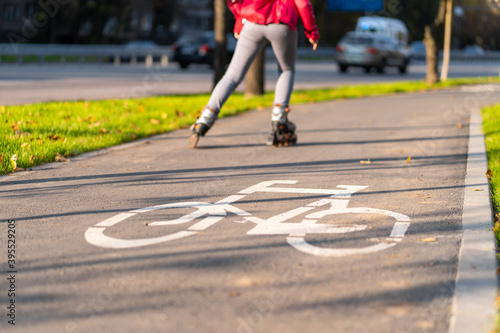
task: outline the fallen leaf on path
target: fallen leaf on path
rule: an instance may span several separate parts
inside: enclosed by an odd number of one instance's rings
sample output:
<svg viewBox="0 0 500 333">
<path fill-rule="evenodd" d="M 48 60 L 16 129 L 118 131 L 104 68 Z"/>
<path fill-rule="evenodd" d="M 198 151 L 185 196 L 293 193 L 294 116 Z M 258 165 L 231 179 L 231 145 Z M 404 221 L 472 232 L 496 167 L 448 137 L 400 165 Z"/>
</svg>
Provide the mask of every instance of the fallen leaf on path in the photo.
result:
<svg viewBox="0 0 500 333">
<path fill-rule="evenodd" d="M 483 191 L 483 189 L 472 189 L 472 191 Z"/>
<path fill-rule="evenodd" d="M 409 163 L 412 157 L 411 154 L 407 159 L 405 163 Z"/>
<path fill-rule="evenodd" d="M 464 125 L 462 124 L 458 124 L 455 126 L 457 129 L 461 129 L 464 128 Z"/>
<path fill-rule="evenodd" d="M 360 163 L 363 164 L 371 164 L 371 162 L 369 158 L 368 160 L 364 161 L 366 160 L 361 160 Z"/>
<path fill-rule="evenodd" d="M 428 237 L 426 238 L 422 238 L 418 240 L 421 242 L 427 243 L 436 242 L 437 240 L 437 238 L 433 237 Z"/>
</svg>

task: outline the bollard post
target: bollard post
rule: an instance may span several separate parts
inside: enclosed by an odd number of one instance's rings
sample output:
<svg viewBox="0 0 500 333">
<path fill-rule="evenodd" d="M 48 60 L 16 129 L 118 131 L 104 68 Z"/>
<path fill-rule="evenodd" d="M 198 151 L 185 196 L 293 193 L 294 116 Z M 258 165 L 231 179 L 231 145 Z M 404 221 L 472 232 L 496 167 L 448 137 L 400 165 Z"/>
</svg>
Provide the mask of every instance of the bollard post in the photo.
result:
<svg viewBox="0 0 500 333">
<path fill-rule="evenodd" d="M 148 69 L 149 68 L 153 66 L 153 56 L 150 54 L 149 54 L 146 56 L 145 65 Z"/>
<path fill-rule="evenodd" d="M 164 68 L 168 67 L 169 62 L 168 55 L 164 54 L 161 57 L 161 61 L 160 65 L 163 69 Z"/>
</svg>

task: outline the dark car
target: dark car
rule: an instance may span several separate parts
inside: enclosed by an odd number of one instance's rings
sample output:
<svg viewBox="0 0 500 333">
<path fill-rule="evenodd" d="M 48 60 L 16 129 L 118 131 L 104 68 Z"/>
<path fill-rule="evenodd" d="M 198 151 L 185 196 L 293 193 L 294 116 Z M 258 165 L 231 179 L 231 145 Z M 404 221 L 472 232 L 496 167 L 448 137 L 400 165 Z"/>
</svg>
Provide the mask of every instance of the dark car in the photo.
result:
<svg viewBox="0 0 500 333">
<path fill-rule="evenodd" d="M 172 46 L 174 53 L 173 60 L 179 63 L 180 67 L 184 69 L 188 68 L 190 64 L 207 64 L 213 66 L 215 47 L 216 49 L 216 44 L 213 30 L 203 32 L 189 32 L 182 35 Z M 227 50 L 229 59 L 232 57 L 237 41 L 232 33 L 227 33 Z"/>
<path fill-rule="evenodd" d="M 338 63 L 340 72 L 345 73 L 350 66 L 364 68 L 367 73 L 371 72 L 372 68 L 376 69 L 378 73 L 384 73 L 385 67 L 397 67 L 400 73 L 406 73 L 410 58 L 411 52 L 408 45 L 399 43 L 391 37 L 379 34 L 375 34 L 362 32 L 349 32 L 341 40 L 336 48 L 336 52 L 335 59 Z"/>
</svg>

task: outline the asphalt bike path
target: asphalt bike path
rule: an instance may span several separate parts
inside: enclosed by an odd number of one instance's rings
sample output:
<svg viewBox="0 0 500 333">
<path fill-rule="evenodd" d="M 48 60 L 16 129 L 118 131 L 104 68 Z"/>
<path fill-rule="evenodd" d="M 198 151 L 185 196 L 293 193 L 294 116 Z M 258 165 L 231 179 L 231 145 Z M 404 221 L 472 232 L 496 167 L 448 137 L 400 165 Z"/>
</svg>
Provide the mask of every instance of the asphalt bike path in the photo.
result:
<svg viewBox="0 0 500 333">
<path fill-rule="evenodd" d="M 291 119 L 297 124 L 299 145 L 291 147 L 265 147 L 271 110 L 264 109 L 221 120 L 199 143 L 197 149 L 187 149 L 188 130 L 182 130 L 64 163 L 52 164 L 27 172 L 1 178 L 0 190 L 3 218 L 16 221 L 16 328 L 1 320 L 1 331 L 20 329 L 24 332 L 445 332 L 449 330 L 462 235 L 461 219 L 465 191 L 473 191 L 475 183 L 464 189 L 469 137 L 470 110 L 500 101 L 496 85 L 489 90 L 462 89 L 292 106 Z M 7 304 L 8 279 L 2 277 L 0 285 L 2 305 Z M 4 219 L 0 225 L 3 240 L 9 226 Z"/>
</svg>

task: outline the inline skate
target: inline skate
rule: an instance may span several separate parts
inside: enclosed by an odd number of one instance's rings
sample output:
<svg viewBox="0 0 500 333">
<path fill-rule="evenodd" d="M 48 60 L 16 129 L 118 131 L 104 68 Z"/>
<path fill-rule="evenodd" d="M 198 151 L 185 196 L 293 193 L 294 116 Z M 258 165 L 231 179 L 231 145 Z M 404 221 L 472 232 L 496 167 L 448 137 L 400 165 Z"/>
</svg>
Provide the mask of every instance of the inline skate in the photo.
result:
<svg viewBox="0 0 500 333">
<path fill-rule="evenodd" d="M 188 146 L 190 148 L 195 148 L 197 145 L 200 137 L 204 136 L 213 125 L 216 120 L 217 120 L 218 116 L 217 112 L 210 108 L 206 107 L 196 121 L 190 128 L 192 133 L 190 139 L 189 137 Z"/>
<path fill-rule="evenodd" d="M 268 139 L 267 144 L 269 146 L 283 146 L 296 145 L 297 141 L 297 136 L 295 133 L 296 128 L 295 124 L 288 120 L 289 108 L 284 106 L 276 105 L 273 108 L 271 123 L 271 132 Z"/>
</svg>

